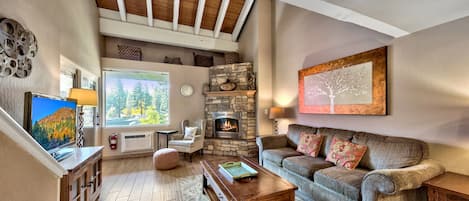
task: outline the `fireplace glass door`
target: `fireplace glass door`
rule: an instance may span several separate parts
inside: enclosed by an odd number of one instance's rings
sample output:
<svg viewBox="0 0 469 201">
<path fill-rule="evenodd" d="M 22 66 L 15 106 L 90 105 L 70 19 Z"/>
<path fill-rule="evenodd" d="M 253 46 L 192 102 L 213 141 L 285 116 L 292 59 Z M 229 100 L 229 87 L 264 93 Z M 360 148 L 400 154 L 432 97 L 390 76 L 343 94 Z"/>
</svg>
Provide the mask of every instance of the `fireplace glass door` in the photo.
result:
<svg viewBox="0 0 469 201">
<path fill-rule="evenodd" d="M 227 118 L 221 118 L 215 120 L 215 124 L 216 132 L 231 132 L 238 133 L 239 131 L 239 127 L 238 125 L 239 123 L 237 119 Z"/>
</svg>

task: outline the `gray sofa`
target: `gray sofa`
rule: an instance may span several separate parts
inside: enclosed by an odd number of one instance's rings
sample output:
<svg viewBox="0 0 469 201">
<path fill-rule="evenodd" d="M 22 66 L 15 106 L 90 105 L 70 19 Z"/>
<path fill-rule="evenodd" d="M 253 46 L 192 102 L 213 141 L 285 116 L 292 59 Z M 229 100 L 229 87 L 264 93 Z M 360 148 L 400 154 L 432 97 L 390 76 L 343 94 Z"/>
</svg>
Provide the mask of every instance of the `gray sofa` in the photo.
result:
<svg viewBox="0 0 469 201">
<path fill-rule="evenodd" d="M 378 201 L 413 201 L 426 200 L 426 192 L 421 186 L 423 182 L 444 172 L 444 168 L 428 158 L 428 145 L 421 141 L 412 139 L 386 136 L 368 133 L 328 128 L 317 128 L 295 124 L 291 124 L 286 135 L 263 136 L 256 139 L 259 147 L 259 161 L 261 165 L 298 186 L 297 195 L 307 200 L 324 201 L 346 201 L 351 200 Z M 335 166 L 325 160 L 333 136 L 359 144 L 365 144 L 368 148 L 357 169 L 351 170 Z M 325 136 L 320 152 L 318 157 L 312 157 L 296 152 L 296 148 L 302 131 L 310 133 L 317 133 Z"/>
</svg>

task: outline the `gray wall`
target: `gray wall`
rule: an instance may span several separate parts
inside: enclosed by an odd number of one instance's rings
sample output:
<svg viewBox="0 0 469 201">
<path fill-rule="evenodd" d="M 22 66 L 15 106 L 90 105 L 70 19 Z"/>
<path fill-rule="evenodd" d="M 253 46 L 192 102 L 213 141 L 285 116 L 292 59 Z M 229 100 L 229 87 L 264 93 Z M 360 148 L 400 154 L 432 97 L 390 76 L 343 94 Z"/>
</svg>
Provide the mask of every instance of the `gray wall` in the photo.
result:
<svg viewBox="0 0 469 201">
<path fill-rule="evenodd" d="M 105 49 L 105 53 L 104 57 L 115 58 L 119 58 L 117 45 L 126 45 L 136 47 L 140 47 L 142 50 L 142 60 L 145 61 L 163 63 L 165 56 L 172 57 L 180 57 L 183 64 L 184 65 L 194 66 L 194 61 L 193 52 L 201 55 L 214 57 L 214 65 L 221 65 L 225 64 L 224 54 L 220 53 L 198 50 L 188 48 L 178 47 L 160 44 L 124 39 L 106 36 L 104 39 Z"/>
<path fill-rule="evenodd" d="M 274 58 L 274 104 L 295 108 L 295 113 L 293 118 L 281 121 L 280 129 L 285 133 L 287 124 L 293 122 L 315 126 L 320 126 L 372 132 L 389 135 L 421 139 L 430 143 L 431 158 L 441 161 L 451 171 L 469 174 L 469 55 L 469 25 L 469 17 L 425 30 L 394 40 L 382 34 L 354 25 L 342 22 L 276 1 L 274 36 L 275 51 Z M 389 44 L 388 65 L 388 94 L 389 116 L 361 116 L 298 114 L 297 110 L 298 82 L 298 70 L 318 64 Z"/>
</svg>

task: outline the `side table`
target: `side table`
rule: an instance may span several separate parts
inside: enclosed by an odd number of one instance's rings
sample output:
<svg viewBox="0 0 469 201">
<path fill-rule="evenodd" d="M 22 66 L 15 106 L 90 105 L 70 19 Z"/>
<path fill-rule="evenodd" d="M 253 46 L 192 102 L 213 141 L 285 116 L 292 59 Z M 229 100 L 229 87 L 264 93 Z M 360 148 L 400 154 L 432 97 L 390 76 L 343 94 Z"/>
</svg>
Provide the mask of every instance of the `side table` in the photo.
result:
<svg viewBox="0 0 469 201">
<path fill-rule="evenodd" d="M 157 149 L 160 149 L 160 146 L 159 141 L 160 143 L 159 136 L 162 135 L 166 135 L 166 144 L 168 149 L 168 143 L 170 135 L 178 133 L 178 131 L 176 130 L 162 130 L 160 131 L 156 131 L 157 135 L 157 142 L 158 144 Z"/>
<path fill-rule="evenodd" d="M 422 184 L 427 187 L 427 191 L 428 201 L 469 201 L 469 176 L 450 172 L 447 172 L 439 176 L 429 180 Z"/>
</svg>

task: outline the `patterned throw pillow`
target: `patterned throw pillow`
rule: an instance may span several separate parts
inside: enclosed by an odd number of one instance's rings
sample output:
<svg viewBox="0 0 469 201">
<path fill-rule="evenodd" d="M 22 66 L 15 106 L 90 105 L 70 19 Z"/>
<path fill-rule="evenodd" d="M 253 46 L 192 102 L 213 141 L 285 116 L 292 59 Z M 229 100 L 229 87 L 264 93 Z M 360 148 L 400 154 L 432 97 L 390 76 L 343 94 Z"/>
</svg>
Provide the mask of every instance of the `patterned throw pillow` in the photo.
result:
<svg viewBox="0 0 469 201">
<path fill-rule="evenodd" d="M 331 143 L 329 152 L 327 155 L 326 160 L 335 164 L 335 165 L 343 167 L 351 170 L 356 168 L 362 158 L 366 152 L 367 146 L 363 145 L 355 144 L 351 142 L 334 137 Z"/>
<path fill-rule="evenodd" d="M 317 156 L 321 147 L 321 144 L 323 140 L 323 136 L 322 135 L 310 134 L 303 132 L 301 133 L 300 134 L 300 138 L 299 143 L 297 149 L 298 152 L 314 157 L 318 157 Z"/>
</svg>

